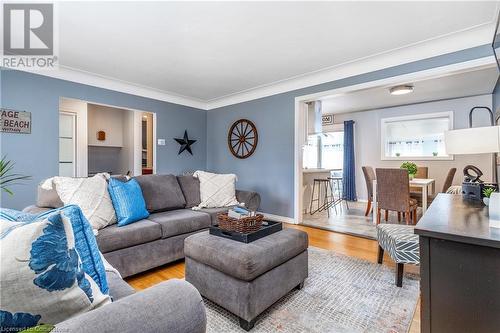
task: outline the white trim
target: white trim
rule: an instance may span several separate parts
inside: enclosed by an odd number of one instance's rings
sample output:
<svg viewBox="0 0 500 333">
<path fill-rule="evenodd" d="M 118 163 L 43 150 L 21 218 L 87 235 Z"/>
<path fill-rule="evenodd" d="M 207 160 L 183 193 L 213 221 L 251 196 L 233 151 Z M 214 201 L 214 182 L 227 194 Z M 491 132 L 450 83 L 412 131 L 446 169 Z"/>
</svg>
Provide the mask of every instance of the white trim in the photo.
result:
<svg viewBox="0 0 500 333">
<path fill-rule="evenodd" d="M 422 161 L 445 160 L 454 160 L 454 155 L 438 156 L 409 156 L 391 157 L 386 156 L 385 152 L 386 146 L 385 147 L 386 128 L 385 124 L 396 121 L 413 120 L 423 119 L 442 118 L 446 117 L 450 120 L 448 124 L 448 130 L 452 130 L 454 127 L 454 115 L 453 111 L 447 111 L 445 112 L 439 112 L 411 115 L 384 118 L 380 119 L 380 159 L 383 161 L 393 160 L 400 161 L 404 161 L 408 160 L 415 161 Z"/>
<path fill-rule="evenodd" d="M 157 117 L 156 113 L 152 113 L 153 115 L 153 174 L 156 174 L 157 170 Z"/>
<path fill-rule="evenodd" d="M 213 109 L 273 95 L 304 88 L 320 84 L 396 66 L 478 46 L 490 44 L 496 22 L 492 21 L 468 29 L 413 44 L 355 60 L 346 63 L 275 82 L 207 101 L 207 110 Z"/>
<path fill-rule="evenodd" d="M 59 68 L 54 70 L 25 70 L 23 71 L 50 77 L 102 88 L 134 95 L 191 107 L 203 110 L 206 110 L 206 101 L 201 100 L 196 98 L 183 96 L 178 94 L 153 88 L 109 77 L 64 66 L 59 66 Z"/>
<path fill-rule="evenodd" d="M 323 98 L 329 97 L 354 91 L 383 86 L 391 86 L 403 82 L 416 82 L 445 76 L 452 75 L 494 67 L 496 66 L 496 59 L 492 56 L 487 56 L 485 57 L 438 67 L 431 68 L 421 71 L 386 78 L 343 87 L 295 97 L 305 101 L 311 101 Z"/>
<path fill-rule="evenodd" d="M 302 144 L 304 140 L 305 131 L 307 130 L 303 106 L 306 102 L 336 95 L 369 88 L 399 84 L 407 82 L 415 82 L 441 76 L 452 75 L 463 72 L 472 71 L 496 66 L 496 59 L 492 56 L 481 58 L 434 68 L 373 81 L 366 82 L 349 86 L 316 93 L 295 97 L 295 103 L 294 116 L 295 120 L 294 139 L 294 215 L 300 224 L 302 213 L 303 200 L 302 195 Z"/>
<path fill-rule="evenodd" d="M 44 70 L 40 71 L 25 69 L 25 71 L 37 74 L 130 94 L 191 107 L 203 110 L 208 110 L 252 100 L 312 86 L 400 65 L 491 43 L 491 37 L 494 32 L 497 19 L 470 28 L 373 55 L 353 60 L 345 63 L 259 86 L 228 95 L 206 100 L 183 95 L 109 77 L 61 65 L 55 70 Z"/>
<path fill-rule="evenodd" d="M 297 224 L 294 218 L 277 215 L 260 212 L 258 212 L 256 213 L 263 214 L 265 219 L 272 221 L 287 223 L 292 224 Z"/>
<path fill-rule="evenodd" d="M 133 158 L 132 175 L 137 176 L 142 175 L 142 115 L 143 111 L 134 110 L 133 113 Z M 153 155 L 153 160 L 155 157 Z"/>
</svg>

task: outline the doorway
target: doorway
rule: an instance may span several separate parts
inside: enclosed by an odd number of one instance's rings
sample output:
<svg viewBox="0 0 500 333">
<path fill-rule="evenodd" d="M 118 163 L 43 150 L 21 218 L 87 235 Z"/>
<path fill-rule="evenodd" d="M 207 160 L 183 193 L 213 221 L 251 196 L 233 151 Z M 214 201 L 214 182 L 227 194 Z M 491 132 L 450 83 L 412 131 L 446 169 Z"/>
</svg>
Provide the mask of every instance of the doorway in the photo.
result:
<svg viewBox="0 0 500 333">
<path fill-rule="evenodd" d="M 155 173 L 156 163 L 156 113 L 118 107 L 85 101 L 66 98 L 61 98 L 59 108 L 60 117 L 59 122 L 59 175 L 73 177 L 89 177 L 99 173 L 104 172 L 114 175 L 128 175 L 132 176 Z"/>
<path fill-rule="evenodd" d="M 153 174 L 154 170 L 154 162 L 153 135 L 154 137 L 153 128 L 154 128 L 153 124 L 154 114 L 147 112 L 143 112 L 141 122 L 141 134 L 142 154 L 141 158 L 142 172 L 143 175 L 149 174 Z"/>
<path fill-rule="evenodd" d="M 352 205 L 349 201 L 350 210 L 357 220 L 366 224 L 367 230 L 374 228 L 371 217 L 365 217 L 366 197 L 364 181 L 361 166 L 370 165 L 374 167 L 399 167 L 401 162 L 383 160 L 380 151 L 381 147 L 380 130 L 381 116 L 394 111 L 376 111 L 393 107 L 416 105 L 423 103 L 464 97 L 468 94 L 477 95 L 492 93 L 479 91 L 478 85 L 474 84 L 476 77 L 488 76 L 494 65 L 491 59 L 483 59 L 449 65 L 420 72 L 407 74 L 298 97 L 295 101 L 295 223 L 303 224 L 306 217 L 305 212 L 307 203 L 305 197 L 310 195 L 305 192 L 303 186 L 305 176 L 304 167 L 312 167 L 330 169 L 323 162 L 323 152 L 319 153 L 319 147 L 323 145 L 321 137 L 321 143 L 308 132 L 308 125 L 309 105 L 317 101 L 322 101 L 325 114 L 334 113 L 335 122 L 339 124 L 346 120 L 355 120 L 354 134 L 355 138 L 354 142 L 356 158 L 356 186 L 358 194 L 358 202 Z M 405 83 L 413 83 L 417 87 L 415 93 L 406 99 L 402 97 L 394 97 L 389 94 L 389 88 Z M 331 223 L 332 227 L 327 229 L 339 232 L 348 233 L 347 229 L 340 230 L 341 224 L 339 218 Z M 336 111 L 330 111 L 324 104 L 331 100 L 330 105 L 336 107 Z M 384 93 L 377 99 L 371 97 L 379 91 Z M 453 84 L 461 87 L 454 89 L 445 89 Z M 330 135 L 324 127 L 320 135 Z M 455 80 L 446 84 L 440 83 L 451 80 Z M 357 104 L 369 101 L 366 105 Z M 463 91 L 456 96 L 458 90 Z M 350 99 L 348 103 L 342 103 Z M 334 212 L 333 217 L 337 217 Z M 437 178 L 441 177 L 439 173 Z"/>
</svg>

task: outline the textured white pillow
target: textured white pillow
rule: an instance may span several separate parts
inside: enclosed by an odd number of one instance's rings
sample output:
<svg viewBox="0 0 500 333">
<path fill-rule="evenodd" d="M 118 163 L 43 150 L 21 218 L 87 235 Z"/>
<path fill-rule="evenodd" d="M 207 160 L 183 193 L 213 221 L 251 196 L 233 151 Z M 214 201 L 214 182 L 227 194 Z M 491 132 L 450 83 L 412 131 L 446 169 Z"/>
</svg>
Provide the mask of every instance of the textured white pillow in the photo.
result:
<svg viewBox="0 0 500 333">
<path fill-rule="evenodd" d="M 51 324 L 56 324 L 71 317 L 110 303 L 110 297 L 102 293 L 96 283 L 83 269 L 80 257 L 75 247 L 75 240 L 71 223 L 68 219 L 62 218 L 61 214 L 53 214 L 44 219 L 25 222 L 16 222 L 0 220 L 0 260 L 1 264 L 0 275 L 0 309 L 2 316 L 4 329 L 13 329 L 34 326 L 42 323 Z"/>
<path fill-rule="evenodd" d="M 197 171 L 192 175 L 200 180 L 200 194 L 201 202 L 198 206 L 193 208 L 194 209 L 206 208 L 225 207 L 231 206 L 239 204 L 236 198 L 236 194 L 235 183 L 237 179 L 236 175 L 232 174 L 217 174 L 201 171 Z"/>
<path fill-rule="evenodd" d="M 64 205 L 74 204 L 80 207 L 84 215 L 88 220 L 94 229 L 98 230 L 116 222 L 116 216 L 108 190 L 108 185 L 106 179 L 106 174 L 100 173 L 92 177 L 86 178 L 54 177 L 53 182 L 56 190 Z"/>
</svg>

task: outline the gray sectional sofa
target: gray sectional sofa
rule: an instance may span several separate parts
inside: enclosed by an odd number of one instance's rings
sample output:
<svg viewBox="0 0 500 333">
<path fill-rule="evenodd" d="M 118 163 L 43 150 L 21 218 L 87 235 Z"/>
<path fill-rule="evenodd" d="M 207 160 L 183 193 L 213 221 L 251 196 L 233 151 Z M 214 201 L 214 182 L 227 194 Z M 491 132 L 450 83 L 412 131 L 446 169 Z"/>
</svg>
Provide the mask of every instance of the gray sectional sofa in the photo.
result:
<svg viewBox="0 0 500 333">
<path fill-rule="evenodd" d="M 216 223 L 216 214 L 228 208 L 213 208 L 197 210 L 191 210 L 200 203 L 200 186 L 198 180 L 190 175 L 179 176 L 169 175 L 145 175 L 135 177 L 141 187 L 150 216 L 146 219 L 121 227 L 114 224 L 101 229 L 96 237 L 100 250 L 111 265 L 118 270 L 124 278 L 180 259 L 184 258 L 184 239 L 192 234 L 205 230 L 211 225 Z M 61 201 L 54 190 L 44 190 L 39 187 L 37 205 L 25 208 L 25 211 L 35 213 L 62 206 Z M 260 197 L 258 193 L 246 191 L 237 191 L 236 195 L 239 202 L 243 202 L 250 210 L 257 210 L 260 204 Z"/>
</svg>

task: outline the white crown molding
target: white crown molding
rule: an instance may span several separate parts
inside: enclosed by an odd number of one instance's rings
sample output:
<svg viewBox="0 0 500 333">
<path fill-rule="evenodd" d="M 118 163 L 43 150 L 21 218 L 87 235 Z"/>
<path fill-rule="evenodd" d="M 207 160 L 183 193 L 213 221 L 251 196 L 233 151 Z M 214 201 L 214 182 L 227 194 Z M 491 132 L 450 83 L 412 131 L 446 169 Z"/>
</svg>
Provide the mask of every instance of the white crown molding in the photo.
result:
<svg viewBox="0 0 500 333">
<path fill-rule="evenodd" d="M 295 90 L 375 71 L 396 66 L 445 54 L 491 43 L 494 30 L 495 23 L 490 22 L 469 29 L 442 36 L 360 59 L 336 66 L 288 79 L 250 89 L 219 98 L 207 101 L 207 110 L 210 110 Z"/>
<path fill-rule="evenodd" d="M 116 79 L 64 66 L 59 66 L 58 69 L 52 70 L 24 70 L 27 72 L 33 73 L 50 77 L 102 88 L 129 94 L 177 104 L 204 110 L 206 110 L 206 101 L 169 92 Z"/>
<path fill-rule="evenodd" d="M 56 70 L 44 70 L 40 71 L 26 70 L 28 72 L 111 90 L 191 107 L 203 110 L 210 110 L 308 87 L 404 64 L 470 48 L 483 45 L 490 44 L 494 31 L 496 22 L 491 21 L 471 28 L 445 35 L 353 61 L 302 75 L 253 88 L 211 100 L 204 100 L 157 89 L 68 67 L 61 66 Z"/>
</svg>

